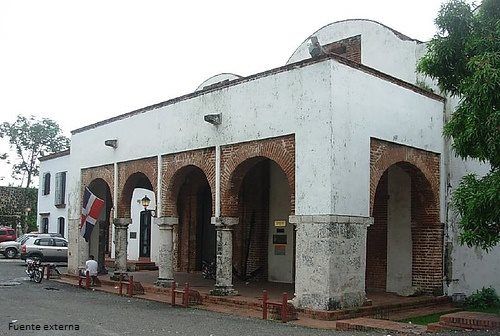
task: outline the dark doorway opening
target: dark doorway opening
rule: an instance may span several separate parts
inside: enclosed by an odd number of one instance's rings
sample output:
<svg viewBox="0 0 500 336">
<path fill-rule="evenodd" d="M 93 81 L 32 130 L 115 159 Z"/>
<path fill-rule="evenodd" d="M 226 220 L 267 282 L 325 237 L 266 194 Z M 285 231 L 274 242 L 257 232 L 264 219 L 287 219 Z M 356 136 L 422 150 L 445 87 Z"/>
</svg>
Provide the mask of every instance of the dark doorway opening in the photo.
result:
<svg viewBox="0 0 500 336">
<path fill-rule="evenodd" d="M 215 227 L 211 224 L 212 204 L 212 197 L 211 190 L 205 175 L 199 168 L 192 166 L 185 167 L 185 172 L 178 177 L 183 179 L 178 195 L 177 206 L 179 218 L 178 241 L 179 241 L 178 262 L 178 270 L 185 272 L 201 271 L 205 262 L 209 264 L 215 261 L 216 247 L 215 241 L 216 241 Z"/>
</svg>

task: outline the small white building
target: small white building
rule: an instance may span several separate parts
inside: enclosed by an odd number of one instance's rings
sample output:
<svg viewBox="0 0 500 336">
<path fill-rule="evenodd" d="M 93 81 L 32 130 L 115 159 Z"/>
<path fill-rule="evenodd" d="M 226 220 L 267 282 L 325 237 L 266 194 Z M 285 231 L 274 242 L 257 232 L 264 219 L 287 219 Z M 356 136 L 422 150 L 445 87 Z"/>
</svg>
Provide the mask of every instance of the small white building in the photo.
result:
<svg viewBox="0 0 500 336">
<path fill-rule="evenodd" d="M 309 37 L 302 43 L 284 66 L 246 77 L 229 74 L 214 76 L 202 83 L 195 92 L 74 130 L 72 136 L 67 179 L 69 242 L 69 272 L 75 272 L 91 253 L 101 256 L 109 252 L 116 258 L 116 272 L 126 272 L 126 259 L 147 259 L 157 262 L 160 270 L 158 284 L 167 283 L 173 279 L 175 271 L 198 272 L 203 262 L 217 261 L 217 276 L 214 293 L 231 295 L 233 270 L 241 275 L 256 275 L 267 281 L 293 283 L 295 287 L 295 304 L 300 307 L 328 310 L 362 305 L 369 290 L 403 293 L 413 287 L 429 294 L 469 293 L 484 286 L 492 286 L 500 291 L 500 247 L 487 253 L 458 245 L 457 217 L 449 205 L 452 190 L 467 171 L 484 172 L 487 167 L 474 162 L 464 162 L 453 155 L 449 144 L 442 136 L 443 125 L 456 105 L 456 100 L 437 94 L 419 86 L 422 81 L 436 90 L 434 83 L 416 74 L 416 65 L 427 45 L 371 20 L 346 20 L 327 25 L 314 33 L 326 54 L 311 58 Z M 82 193 L 85 186 L 106 201 L 106 208 L 88 244 L 79 234 Z M 138 202 L 145 195 L 152 200 L 146 212 Z M 109 247 L 110 236 L 116 245 Z"/>
<path fill-rule="evenodd" d="M 67 238 L 68 236 L 68 226 L 67 222 L 68 214 L 68 199 L 67 186 L 68 172 L 70 165 L 70 150 L 65 151 L 45 156 L 40 158 L 40 182 L 38 191 L 37 216 L 37 225 L 40 233 L 59 233 Z"/>
</svg>

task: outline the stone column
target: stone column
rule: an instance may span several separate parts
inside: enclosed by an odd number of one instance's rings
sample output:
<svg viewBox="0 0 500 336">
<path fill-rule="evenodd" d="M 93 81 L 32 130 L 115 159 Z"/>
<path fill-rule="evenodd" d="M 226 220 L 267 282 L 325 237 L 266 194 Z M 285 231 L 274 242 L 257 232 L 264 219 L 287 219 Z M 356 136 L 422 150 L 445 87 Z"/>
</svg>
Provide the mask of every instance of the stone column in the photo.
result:
<svg viewBox="0 0 500 336">
<path fill-rule="evenodd" d="M 131 223 L 131 218 L 116 218 L 112 221 L 115 227 L 115 235 L 114 239 L 115 247 L 115 268 L 114 273 L 111 278 L 114 280 L 119 280 L 120 275 L 127 276 L 127 256 L 128 234 L 128 227 Z"/>
<path fill-rule="evenodd" d="M 81 219 L 79 218 L 73 219 L 69 218 L 68 223 L 68 273 L 73 274 L 78 274 L 79 268 L 84 267 L 85 263 L 89 256 L 89 243 L 85 242 L 85 239 L 81 236 L 80 231 L 80 225 Z"/>
<path fill-rule="evenodd" d="M 238 218 L 234 217 L 212 217 L 212 224 L 214 224 L 216 228 L 216 283 L 214 288 L 211 292 L 212 295 L 237 295 L 238 293 L 233 289 L 232 278 L 232 227 L 238 223 Z"/>
<path fill-rule="evenodd" d="M 173 231 L 174 225 L 178 225 L 178 217 L 161 217 L 156 219 L 156 223 L 159 227 L 159 259 L 158 263 L 159 271 L 159 275 L 156 284 L 157 286 L 168 287 L 170 286 L 174 278 L 173 265 Z"/>
<path fill-rule="evenodd" d="M 365 298 L 366 245 L 367 227 L 373 223 L 373 219 L 368 217 L 329 215 L 296 215 L 290 217 L 290 222 L 296 224 L 297 228 L 296 251 L 296 282 L 295 286 L 296 296 L 293 303 L 298 307 L 320 310 L 332 310 L 358 307 L 363 305 Z"/>
</svg>

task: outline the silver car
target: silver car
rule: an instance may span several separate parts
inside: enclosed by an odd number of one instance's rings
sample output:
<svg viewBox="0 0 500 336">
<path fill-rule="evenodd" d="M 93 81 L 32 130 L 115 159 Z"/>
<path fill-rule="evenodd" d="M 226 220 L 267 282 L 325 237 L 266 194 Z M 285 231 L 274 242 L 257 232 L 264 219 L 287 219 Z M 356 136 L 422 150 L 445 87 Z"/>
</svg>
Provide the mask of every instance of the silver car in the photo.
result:
<svg viewBox="0 0 500 336">
<path fill-rule="evenodd" d="M 42 260 L 67 261 L 68 255 L 68 244 L 67 240 L 63 238 L 53 237 L 30 237 L 21 247 L 21 259 L 34 258 L 38 258 Z"/>
<path fill-rule="evenodd" d="M 21 245 L 25 243 L 30 237 L 61 237 L 60 233 L 29 233 L 23 235 L 19 237 L 14 241 L 8 241 L 0 243 L 0 253 L 4 255 L 5 257 L 10 259 L 16 257 L 20 253 Z"/>
<path fill-rule="evenodd" d="M 21 237 L 18 237 L 15 241 L 11 241 L 1 242 L 0 245 L 0 253 L 4 255 L 7 258 L 11 259 L 16 257 L 17 256 L 20 249 L 20 243 Z"/>
</svg>

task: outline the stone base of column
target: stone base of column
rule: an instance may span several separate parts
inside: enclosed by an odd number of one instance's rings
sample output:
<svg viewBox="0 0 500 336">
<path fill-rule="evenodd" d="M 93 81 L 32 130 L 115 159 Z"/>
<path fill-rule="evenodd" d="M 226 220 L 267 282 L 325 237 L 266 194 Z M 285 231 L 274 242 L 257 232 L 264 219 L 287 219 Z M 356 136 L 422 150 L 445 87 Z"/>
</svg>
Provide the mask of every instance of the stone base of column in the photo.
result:
<svg viewBox="0 0 500 336">
<path fill-rule="evenodd" d="M 295 224 L 297 228 L 296 253 L 296 276 L 295 289 L 296 297 L 293 303 L 300 308 L 307 308 L 317 310 L 330 310 L 356 308 L 362 306 L 365 300 L 366 243 L 367 227 L 373 223 L 373 219 L 368 217 L 337 215 L 300 215 L 290 216 L 290 222 Z"/>
<path fill-rule="evenodd" d="M 128 281 L 129 277 L 127 272 L 113 272 L 113 273 L 110 277 L 111 280 L 116 281 L 120 281 L 120 278 L 123 281 Z"/>
<path fill-rule="evenodd" d="M 219 296 L 232 296 L 239 295 L 239 294 L 235 289 L 234 291 L 233 286 L 217 286 L 217 285 L 210 291 L 210 295 Z"/>
<path fill-rule="evenodd" d="M 170 279 L 158 278 L 156 282 L 155 281 L 155 285 L 161 287 L 170 288 L 174 280 L 172 279 Z"/>
</svg>

